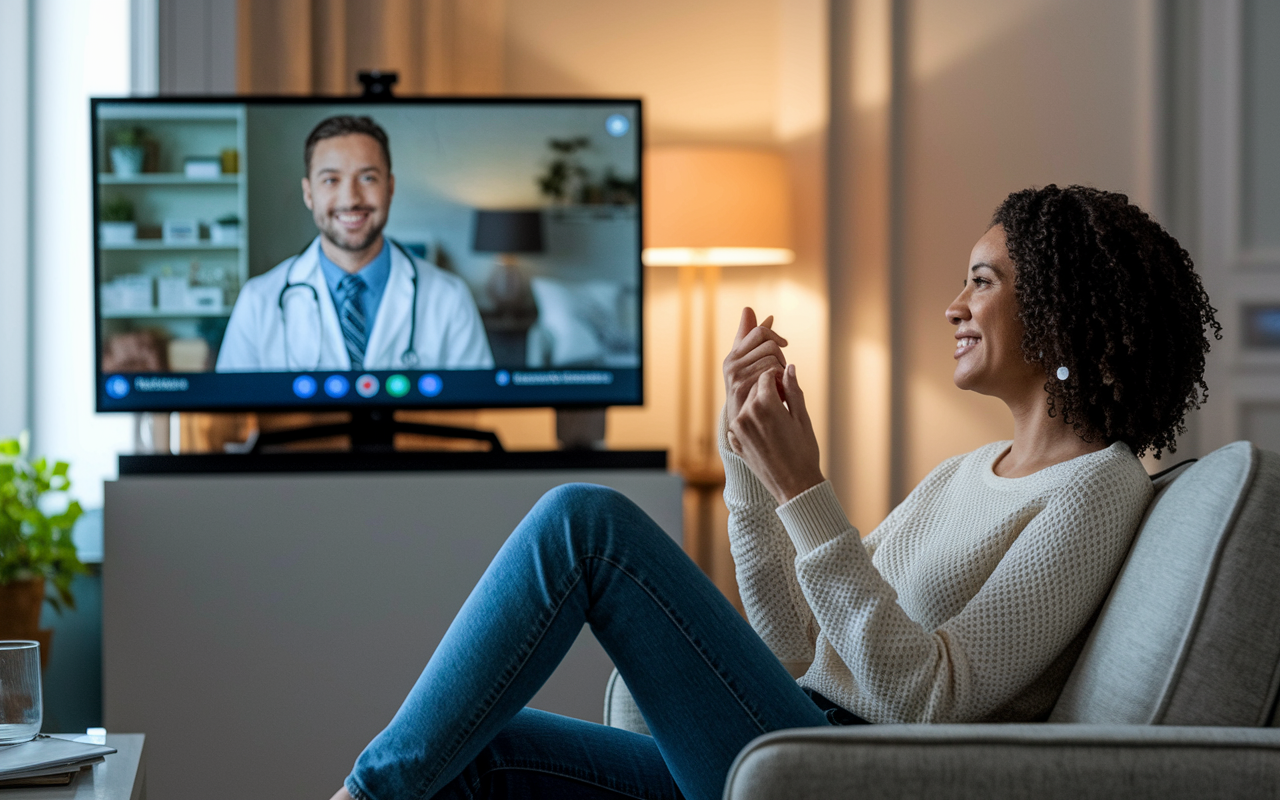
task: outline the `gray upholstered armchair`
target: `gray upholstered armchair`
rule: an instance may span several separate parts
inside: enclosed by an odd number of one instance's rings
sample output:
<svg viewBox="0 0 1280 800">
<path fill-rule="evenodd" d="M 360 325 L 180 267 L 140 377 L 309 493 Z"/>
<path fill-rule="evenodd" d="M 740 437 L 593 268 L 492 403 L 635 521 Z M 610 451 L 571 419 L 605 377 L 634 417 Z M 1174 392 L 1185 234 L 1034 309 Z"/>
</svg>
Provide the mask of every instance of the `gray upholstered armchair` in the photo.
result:
<svg viewBox="0 0 1280 800">
<path fill-rule="evenodd" d="M 803 798 L 1045 798 L 1280 798 L 1280 616 L 1280 455 L 1238 441 L 1156 480 L 1156 493 L 1130 553 L 1048 723 L 984 725 L 882 725 L 787 730 L 761 736 L 742 749 L 727 778 L 725 798 L 796 800 Z M 605 696 L 605 723 L 647 733 L 641 714 L 615 672 Z"/>
</svg>

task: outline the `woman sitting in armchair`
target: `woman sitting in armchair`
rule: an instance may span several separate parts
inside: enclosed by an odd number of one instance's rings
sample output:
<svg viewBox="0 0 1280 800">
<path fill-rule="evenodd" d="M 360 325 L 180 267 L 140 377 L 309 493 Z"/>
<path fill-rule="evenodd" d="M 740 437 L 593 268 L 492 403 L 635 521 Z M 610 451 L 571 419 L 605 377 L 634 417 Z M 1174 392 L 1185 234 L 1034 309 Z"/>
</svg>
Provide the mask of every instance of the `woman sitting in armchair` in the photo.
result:
<svg viewBox="0 0 1280 800">
<path fill-rule="evenodd" d="M 795 369 L 784 357 L 785 340 L 746 308 L 724 370 L 727 398 L 721 433 L 731 545 L 749 624 L 659 527 L 616 491 L 585 485 L 566 485 L 547 494 L 516 529 L 473 590 L 394 719 L 365 749 L 335 800 L 445 797 L 716 798 L 738 750 L 761 733 L 794 727 L 896 722 L 1027 721 L 1045 719 L 1059 694 L 1153 492 L 1138 455 L 1172 449 L 1186 413 L 1208 397 L 1203 375 L 1208 330 L 1221 331 L 1188 255 L 1164 229 L 1122 195 L 1087 188 L 1052 186 L 1010 194 L 972 250 L 960 293 L 944 312 L 955 330 L 955 385 L 1004 400 L 1014 418 L 1014 437 L 944 461 L 865 539 L 850 524 L 819 468 L 818 448 Z M 653 734 L 646 736 L 525 708 L 587 623 L 618 668 Z"/>
</svg>

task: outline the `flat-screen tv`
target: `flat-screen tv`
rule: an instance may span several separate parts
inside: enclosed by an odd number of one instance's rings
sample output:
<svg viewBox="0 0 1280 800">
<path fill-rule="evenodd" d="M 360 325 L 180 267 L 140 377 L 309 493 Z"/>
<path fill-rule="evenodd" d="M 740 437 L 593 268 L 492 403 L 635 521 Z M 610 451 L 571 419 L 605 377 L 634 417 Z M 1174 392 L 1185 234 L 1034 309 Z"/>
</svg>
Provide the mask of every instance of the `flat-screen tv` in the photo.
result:
<svg viewBox="0 0 1280 800">
<path fill-rule="evenodd" d="M 401 99 L 202 97 L 91 100 L 97 411 L 286 410 L 634 405 L 642 403 L 641 103 L 633 99 Z"/>
</svg>

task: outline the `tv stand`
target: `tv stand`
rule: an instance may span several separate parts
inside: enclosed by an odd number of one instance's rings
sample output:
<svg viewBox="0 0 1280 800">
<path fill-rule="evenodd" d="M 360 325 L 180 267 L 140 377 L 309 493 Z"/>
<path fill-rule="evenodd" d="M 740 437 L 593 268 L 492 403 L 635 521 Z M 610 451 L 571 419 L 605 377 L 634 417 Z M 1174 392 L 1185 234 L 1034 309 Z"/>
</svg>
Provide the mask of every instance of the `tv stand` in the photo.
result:
<svg viewBox="0 0 1280 800">
<path fill-rule="evenodd" d="M 495 554 L 542 494 L 566 482 L 589 482 L 620 490 L 681 544 L 683 480 L 665 469 L 664 453 L 621 455 L 619 451 L 553 451 L 541 454 L 510 450 L 505 453 L 462 452 L 208 454 L 121 456 L 121 477 L 105 483 L 102 602 L 103 712 L 107 730 L 143 730 L 166 749 L 147 762 L 147 780 L 155 798 L 170 794 L 196 800 L 235 795 L 248 782 L 260 797 L 328 796 L 342 782 L 353 758 L 394 713 Z M 530 706 L 599 723 L 605 687 L 613 665 L 589 631 L 583 632 Z M 334 642 L 358 642 L 336 656 Z M 279 735 L 280 720 L 289 720 L 290 734 Z"/>
<path fill-rule="evenodd" d="M 387 453 L 395 451 L 394 436 L 398 433 L 414 434 L 439 438 L 472 440 L 487 442 L 491 453 L 504 453 L 504 449 L 495 432 L 456 427 L 397 421 L 392 410 L 351 411 L 351 419 L 347 422 L 313 426 L 262 433 L 255 431 L 245 443 L 226 445 L 227 451 L 233 453 L 261 454 L 264 448 L 295 442 L 339 436 L 349 436 L 352 451 L 363 453 Z"/>
</svg>

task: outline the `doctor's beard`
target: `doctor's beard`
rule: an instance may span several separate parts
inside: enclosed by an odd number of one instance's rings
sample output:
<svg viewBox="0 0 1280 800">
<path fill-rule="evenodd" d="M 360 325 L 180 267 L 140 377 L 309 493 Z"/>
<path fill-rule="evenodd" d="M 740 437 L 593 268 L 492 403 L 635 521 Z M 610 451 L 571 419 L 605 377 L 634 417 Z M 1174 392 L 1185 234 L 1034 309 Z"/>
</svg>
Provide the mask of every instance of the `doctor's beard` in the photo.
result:
<svg viewBox="0 0 1280 800">
<path fill-rule="evenodd" d="M 359 253 L 368 249 L 377 241 L 386 224 L 386 216 L 379 217 L 376 208 L 369 206 L 353 206 L 353 207 L 338 209 L 315 220 L 322 236 L 332 244 L 348 252 Z M 369 214 L 370 227 L 362 231 L 348 233 L 337 220 L 337 214 L 351 212 L 363 212 Z"/>
</svg>

